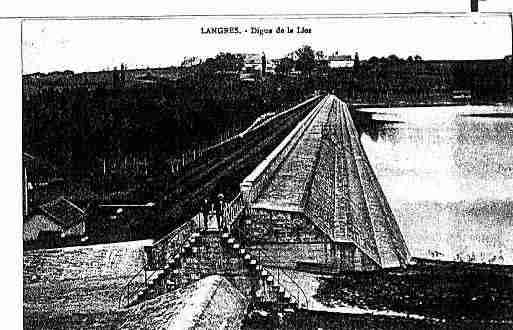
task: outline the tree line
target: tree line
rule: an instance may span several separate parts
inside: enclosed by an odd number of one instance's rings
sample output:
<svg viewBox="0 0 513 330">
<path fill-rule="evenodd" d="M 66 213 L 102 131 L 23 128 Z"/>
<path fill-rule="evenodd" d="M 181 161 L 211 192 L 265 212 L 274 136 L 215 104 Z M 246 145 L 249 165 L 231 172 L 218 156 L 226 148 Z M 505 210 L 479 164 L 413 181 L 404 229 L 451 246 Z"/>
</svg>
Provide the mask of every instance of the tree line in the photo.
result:
<svg viewBox="0 0 513 330">
<path fill-rule="evenodd" d="M 452 91 L 462 89 L 471 91 L 474 102 L 506 101 L 508 94 L 510 65 L 506 60 L 486 61 L 426 61 L 416 54 L 405 59 L 392 55 L 385 57 L 372 57 L 361 61 L 356 57 L 352 68 L 331 68 L 325 54 L 304 45 L 292 54 L 276 61 L 275 74 L 253 82 L 242 81 L 237 77 L 244 64 L 243 55 L 221 53 L 191 68 L 173 68 L 167 79 L 147 75 L 153 82 L 134 85 L 112 86 L 104 81 L 111 77 L 105 72 L 91 74 L 104 80 L 92 86 L 86 72 L 76 75 L 72 72 L 59 73 L 54 80 L 49 75 L 43 79 L 23 79 L 23 150 L 45 159 L 59 169 L 59 175 L 73 180 L 106 176 L 102 172 L 106 160 L 116 161 L 141 158 L 149 168 L 149 174 L 160 171 L 170 157 L 214 140 L 218 136 L 236 127 L 248 126 L 258 116 L 293 104 L 315 90 L 325 90 L 333 92 L 346 101 L 360 103 L 409 103 L 450 101 Z M 110 179 L 120 175 L 119 181 L 127 181 L 126 174 L 110 173 Z M 294 69 L 300 75 L 290 75 Z M 80 81 L 88 81 L 85 86 Z"/>
<path fill-rule="evenodd" d="M 444 102 L 452 101 L 452 92 L 458 90 L 468 90 L 474 103 L 501 102 L 507 101 L 511 96 L 511 59 L 464 61 L 424 61 L 420 55 L 412 55 L 405 58 L 401 58 L 393 54 L 387 57 L 380 58 L 373 56 L 366 60 L 360 61 L 356 53 L 353 59 L 355 64 L 350 68 L 331 68 L 328 57 L 321 51 L 317 51 L 306 45 L 279 60 L 275 72 L 280 75 L 288 75 L 294 70 L 311 79 L 316 86 L 332 91 L 349 102 L 370 103 L 385 103 L 392 104 L 399 103 Z"/>
<path fill-rule="evenodd" d="M 156 80 L 154 84 L 121 88 L 98 87 L 93 89 L 79 86 L 43 86 L 23 98 L 23 150 L 46 160 L 58 168 L 61 176 L 73 180 L 103 177 L 103 160 L 122 159 L 127 155 L 138 155 L 150 164 L 150 175 L 160 172 L 168 159 L 198 145 L 206 144 L 233 127 L 245 127 L 262 114 L 286 107 L 300 99 L 310 90 L 304 86 L 271 79 L 255 82 L 242 82 L 229 73 L 216 74 L 221 68 L 236 71 L 241 64 L 233 61 L 237 57 L 230 55 L 223 55 L 208 61 L 176 80 Z M 128 177 L 119 177 L 119 181 L 126 181 Z M 121 174 L 112 172 L 112 179 Z"/>
</svg>

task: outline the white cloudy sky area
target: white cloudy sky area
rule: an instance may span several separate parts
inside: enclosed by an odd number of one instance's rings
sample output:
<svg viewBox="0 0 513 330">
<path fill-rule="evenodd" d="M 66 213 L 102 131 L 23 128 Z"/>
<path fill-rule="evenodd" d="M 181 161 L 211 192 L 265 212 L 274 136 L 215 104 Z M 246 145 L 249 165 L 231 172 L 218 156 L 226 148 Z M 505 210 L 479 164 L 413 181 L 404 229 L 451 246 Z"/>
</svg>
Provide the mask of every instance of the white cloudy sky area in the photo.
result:
<svg viewBox="0 0 513 330">
<path fill-rule="evenodd" d="M 252 19 L 212 17 L 152 19 L 80 20 L 30 20 L 23 23 L 23 73 L 44 72 L 69 69 L 76 72 L 105 70 L 126 62 L 129 68 L 179 65 L 185 56 L 213 56 L 220 52 L 264 52 L 270 57 L 281 57 L 304 44 L 308 44 L 327 53 L 337 51 L 349 54 L 359 51 L 361 58 L 394 54 L 402 57 L 418 54 L 427 59 L 475 59 L 502 58 L 511 52 L 512 43 L 511 22 L 508 16 L 483 16 L 451 18 L 446 17 L 362 18 L 318 18 L 294 19 L 278 18 Z M 445 1 L 415 1 L 416 5 L 405 6 L 405 1 L 389 1 L 390 7 L 369 6 L 352 11 L 357 13 L 408 11 L 468 11 L 469 1 L 454 1 L 457 6 L 448 7 Z M 243 30 L 253 27 L 268 27 L 273 29 L 273 34 L 262 36 L 246 33 L 239 35 L 201 35 L 200 28 L 210 26 L 238 26 Z M 480 3 L 480 11 L 511 11 L 511 0 L 490 0 Z M 305 26 L 312 29 L 312 34 L 275 34 L 277 26 Z"/>
</svg>

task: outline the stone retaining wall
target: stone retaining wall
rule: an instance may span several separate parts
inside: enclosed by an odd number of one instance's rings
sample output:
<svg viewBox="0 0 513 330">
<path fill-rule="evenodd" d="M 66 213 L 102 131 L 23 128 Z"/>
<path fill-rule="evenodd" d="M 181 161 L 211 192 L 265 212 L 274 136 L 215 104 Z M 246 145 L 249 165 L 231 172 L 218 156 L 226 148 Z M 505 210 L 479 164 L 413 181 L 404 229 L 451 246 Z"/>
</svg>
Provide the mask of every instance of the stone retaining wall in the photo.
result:
<svg viewBox="0 0 513 330">
<path fill-rule="evenodd" d="M 275 244 L 271 243 L 269 244 L 260 244 L 251 246 L 252 253 L 262 264 L 267 266 L 295 268 L 298 262 L 316 263 L 323 264 L 332 264 L 338 262 L 332 252 L 332 243 L 287 243 Z M 260 249 L 263 253 L 259 254 Z"/>
<path fill-rule="evenodd" d="M 263 209 L 250 209 L 248 218 L 252 221 L 244 230 L 251 241 L 260 242 L 286 242 L 290 243 L 297 242 L 327 242 L 328 238 L 314 226 L 314 224 L 301 213 L 280 211 Z"/>
</svg>

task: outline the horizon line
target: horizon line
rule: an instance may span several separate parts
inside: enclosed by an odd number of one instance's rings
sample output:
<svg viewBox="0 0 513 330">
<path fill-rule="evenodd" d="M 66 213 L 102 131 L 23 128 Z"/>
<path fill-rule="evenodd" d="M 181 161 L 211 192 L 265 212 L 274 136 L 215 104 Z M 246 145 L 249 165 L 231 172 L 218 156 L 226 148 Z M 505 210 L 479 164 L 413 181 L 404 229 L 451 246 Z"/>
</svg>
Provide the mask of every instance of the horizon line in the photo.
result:
<svg viewBox="0 0 513 330">
<path fill-rule="evenodd" d="M 83 71 L 75 71 L 71 69 L 67 68 L 43 72 L 44 71 L 39 71 L 24 73 L 22 73 L 22 76 L 32 75 L 38 73 L 43 74 L 62 73 L 66 71 L 70 71 L 74 74 L 93 73 L 110 72 L 116 70 L 121 70 L 117 66 L 110 68 L 109 67 L 97 70 Z M 431 62 L 438 61 L 451 62 L 474 61 L 503 61 L 512 56 L 512 54 L 507 54 L 502 57 L 492 58 L 457 59 L 436 58 L 428 59 L 422 58 L 422 62 Z M 125 71 L 146 70 L 158 69 L 181 68 L 181 65 L 170 65 L 138 67 L 137 66 L 129 68 L 127 68 L 125 63 L 121 62 L 119 63 L 125 65 Z M 360 58 L 360 62 L 368 61 L 371 57 L 376 57 L 379 59 L 386 58 L 389 56 L 394 55 L 398 56 L 395 54 L 390 54 L 387 56 L 381 56 L 373 55 L 368 57 Z M 286 56 L 278 58 L 272 58 L 272 60 L 281 59 L 286 57 Z M 403 60 L 405 60 L 408 58 L 398 57 Z M 418 54 L 413 54 L 411 56 L 422 55 Z M 209 56 L 207 58 L 214 58 Z M 344 55 L 350 55 L 348 54 L 341 54 Z M 229 53 L 228 51 L 223 53 Z M 230 54 L 236 54 L 235 52 Z M 143 66 L 142 64 L 139 66 Z"/>
</svg>

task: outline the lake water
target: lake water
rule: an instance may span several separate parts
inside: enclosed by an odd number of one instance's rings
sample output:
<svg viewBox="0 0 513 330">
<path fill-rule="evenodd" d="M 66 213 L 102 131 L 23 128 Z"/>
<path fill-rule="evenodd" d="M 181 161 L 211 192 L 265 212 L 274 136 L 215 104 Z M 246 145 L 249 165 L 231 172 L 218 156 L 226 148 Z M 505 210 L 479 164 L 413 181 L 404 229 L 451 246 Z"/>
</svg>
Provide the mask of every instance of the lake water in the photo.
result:
<svg viewBox="0 0 513 330">
<path fill-rule="evenodd" d="M 363 129 L 361 140 L 395 215 L 407 243 L 413 256 L 451 260 L 462 259 L 466 261 L 513 264 L 513 118 L 476 117 L 471 115 L 511 111 L 507 109 L 485 106 L 455 106 L 449 107 L 392 108 L 386 109 L 361 109 L 373 113 L 371 127 Z"/>
</svg>

